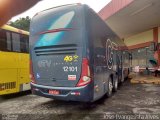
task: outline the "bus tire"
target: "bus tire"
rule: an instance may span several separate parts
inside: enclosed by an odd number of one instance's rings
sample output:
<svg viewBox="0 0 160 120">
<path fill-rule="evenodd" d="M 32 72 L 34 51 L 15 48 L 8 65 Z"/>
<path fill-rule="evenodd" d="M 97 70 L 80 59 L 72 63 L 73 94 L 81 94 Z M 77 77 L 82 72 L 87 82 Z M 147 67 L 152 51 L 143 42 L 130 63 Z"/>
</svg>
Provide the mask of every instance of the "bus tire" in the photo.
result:
<svg viewBox="0 0 160 120">
<path fill-rule="evenodd" d="M 113 87 L 113 92 L 116 92 L 118 89 L 118 77 L 119 76 L 115 75 Z"/>
<path fill-rule="evenodd" d="M 123 83 L 125 81 L 124 74 L 122 72 L 122 76 L 120 82 L 121 83 Z"/>
<path fill-rule="evenodd" d="M 113 86 L 112 80 L 110 76 L 108 79 L 108 83 L 107 87 L 108 85 L 107 90 L 107 94 L 106 92 L 107 97 L 111 97 L 112 96 Z"/>
</svg>

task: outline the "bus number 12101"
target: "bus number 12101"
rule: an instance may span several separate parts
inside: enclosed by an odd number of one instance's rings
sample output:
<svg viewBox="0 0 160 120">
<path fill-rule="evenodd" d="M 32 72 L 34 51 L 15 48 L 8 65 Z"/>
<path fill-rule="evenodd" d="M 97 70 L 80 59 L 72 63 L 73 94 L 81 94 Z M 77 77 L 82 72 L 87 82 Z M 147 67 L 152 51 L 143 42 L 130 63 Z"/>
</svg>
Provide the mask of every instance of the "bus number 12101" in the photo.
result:
<svg viewBox="0 0 160 120">
<path fill-rule="evenodd" d="M 63 68 L 64 72 L 75 72 L 76 71 L 77 73 L 77 65 L 76 67 L 72 66 L 64 66 Z"/>
</svg>

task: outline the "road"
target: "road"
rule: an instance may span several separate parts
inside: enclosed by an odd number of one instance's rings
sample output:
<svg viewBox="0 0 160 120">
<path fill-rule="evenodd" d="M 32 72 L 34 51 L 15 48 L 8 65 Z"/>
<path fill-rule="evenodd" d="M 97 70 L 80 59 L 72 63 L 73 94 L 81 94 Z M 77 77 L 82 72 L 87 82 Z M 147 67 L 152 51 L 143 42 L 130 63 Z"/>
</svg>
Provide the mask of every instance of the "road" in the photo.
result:
<svg viewBox="0 0 160 120">
<path fill-rule="evenodd" d="M 96 119 L 107 119 L 107 117 L 113 118 L 111 117 L 112 113 L 114 116 L 117 114 L 135 115 L 136 114 L 158 114 L 160 115 L 160 86 L 158 85 L 146 84 L 132 84 L 131 85 L 129 81 L 126 81 L 112 97 L 108 98 L 104 97 L 96 102 L 95 102 L 91 104 L 90 105 L 78 102 L 69 102 L 54 100 L 53 99 L 45 98 L 33 95 L 29 92 L 19 93 L 21 94 L 15 94 L 3 97 L 0 97 L 0 112 L 2 115 L 0 116 L 3 120 L 7 118 L 13 118 L 16 120 L 27 120 L 31 119 L 35 120 L 39 119 L 48 120 L 56 119 L 61 120 L 65 119 L 70 120 L 74 120 L 81 119 L 85 120 Z M 156 116 L 155 116 L 156 118 L 160 116 Z"/>
</svg>

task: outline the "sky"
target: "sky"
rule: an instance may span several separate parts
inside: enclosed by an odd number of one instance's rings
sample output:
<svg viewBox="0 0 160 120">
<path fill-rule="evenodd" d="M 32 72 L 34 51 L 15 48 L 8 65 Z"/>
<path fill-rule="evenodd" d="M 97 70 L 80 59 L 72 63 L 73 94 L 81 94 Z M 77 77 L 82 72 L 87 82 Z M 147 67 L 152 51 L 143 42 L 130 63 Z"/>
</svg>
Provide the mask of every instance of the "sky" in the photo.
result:
<svg viewBox="0 0 160 120">
<path fill-rule="evenodd" d="M 80 3 L 89 5 L 94 11 L 98 12 L 112 0 L 42 0 L 42 1 L 38 3 L 33 7 L 23 13 L 16 16 L 11 19 L 11 21 L 14 21 L 18 19 L 19 18 L 28 16 L 32 18 L 36 13 L 46 9 L 61 5 L 76 3 Z"/>
</svg>

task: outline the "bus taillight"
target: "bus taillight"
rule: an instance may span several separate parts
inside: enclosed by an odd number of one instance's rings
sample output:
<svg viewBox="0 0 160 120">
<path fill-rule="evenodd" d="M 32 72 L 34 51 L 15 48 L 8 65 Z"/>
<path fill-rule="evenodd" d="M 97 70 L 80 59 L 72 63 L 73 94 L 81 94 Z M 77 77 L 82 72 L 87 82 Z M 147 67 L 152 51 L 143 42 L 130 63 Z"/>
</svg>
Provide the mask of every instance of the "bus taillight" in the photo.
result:
<svg viewBox="0 0 160 120">
<path fill-rule="evenodd" d="M 34 77 L 32 65 L 32 61 L 30 59 L 30 78 L 32 83 L 35 83 L 35 78 Z"/>
<path fill-rule="evenodd" d="M 82 68 L 81 77 L 77 85 L 77 87 L 83 86 L 89 84 L 91 81 L 90 72 L 89 63 L 87 58 L 83 58 L 82 64 Z"/>
</svg>

